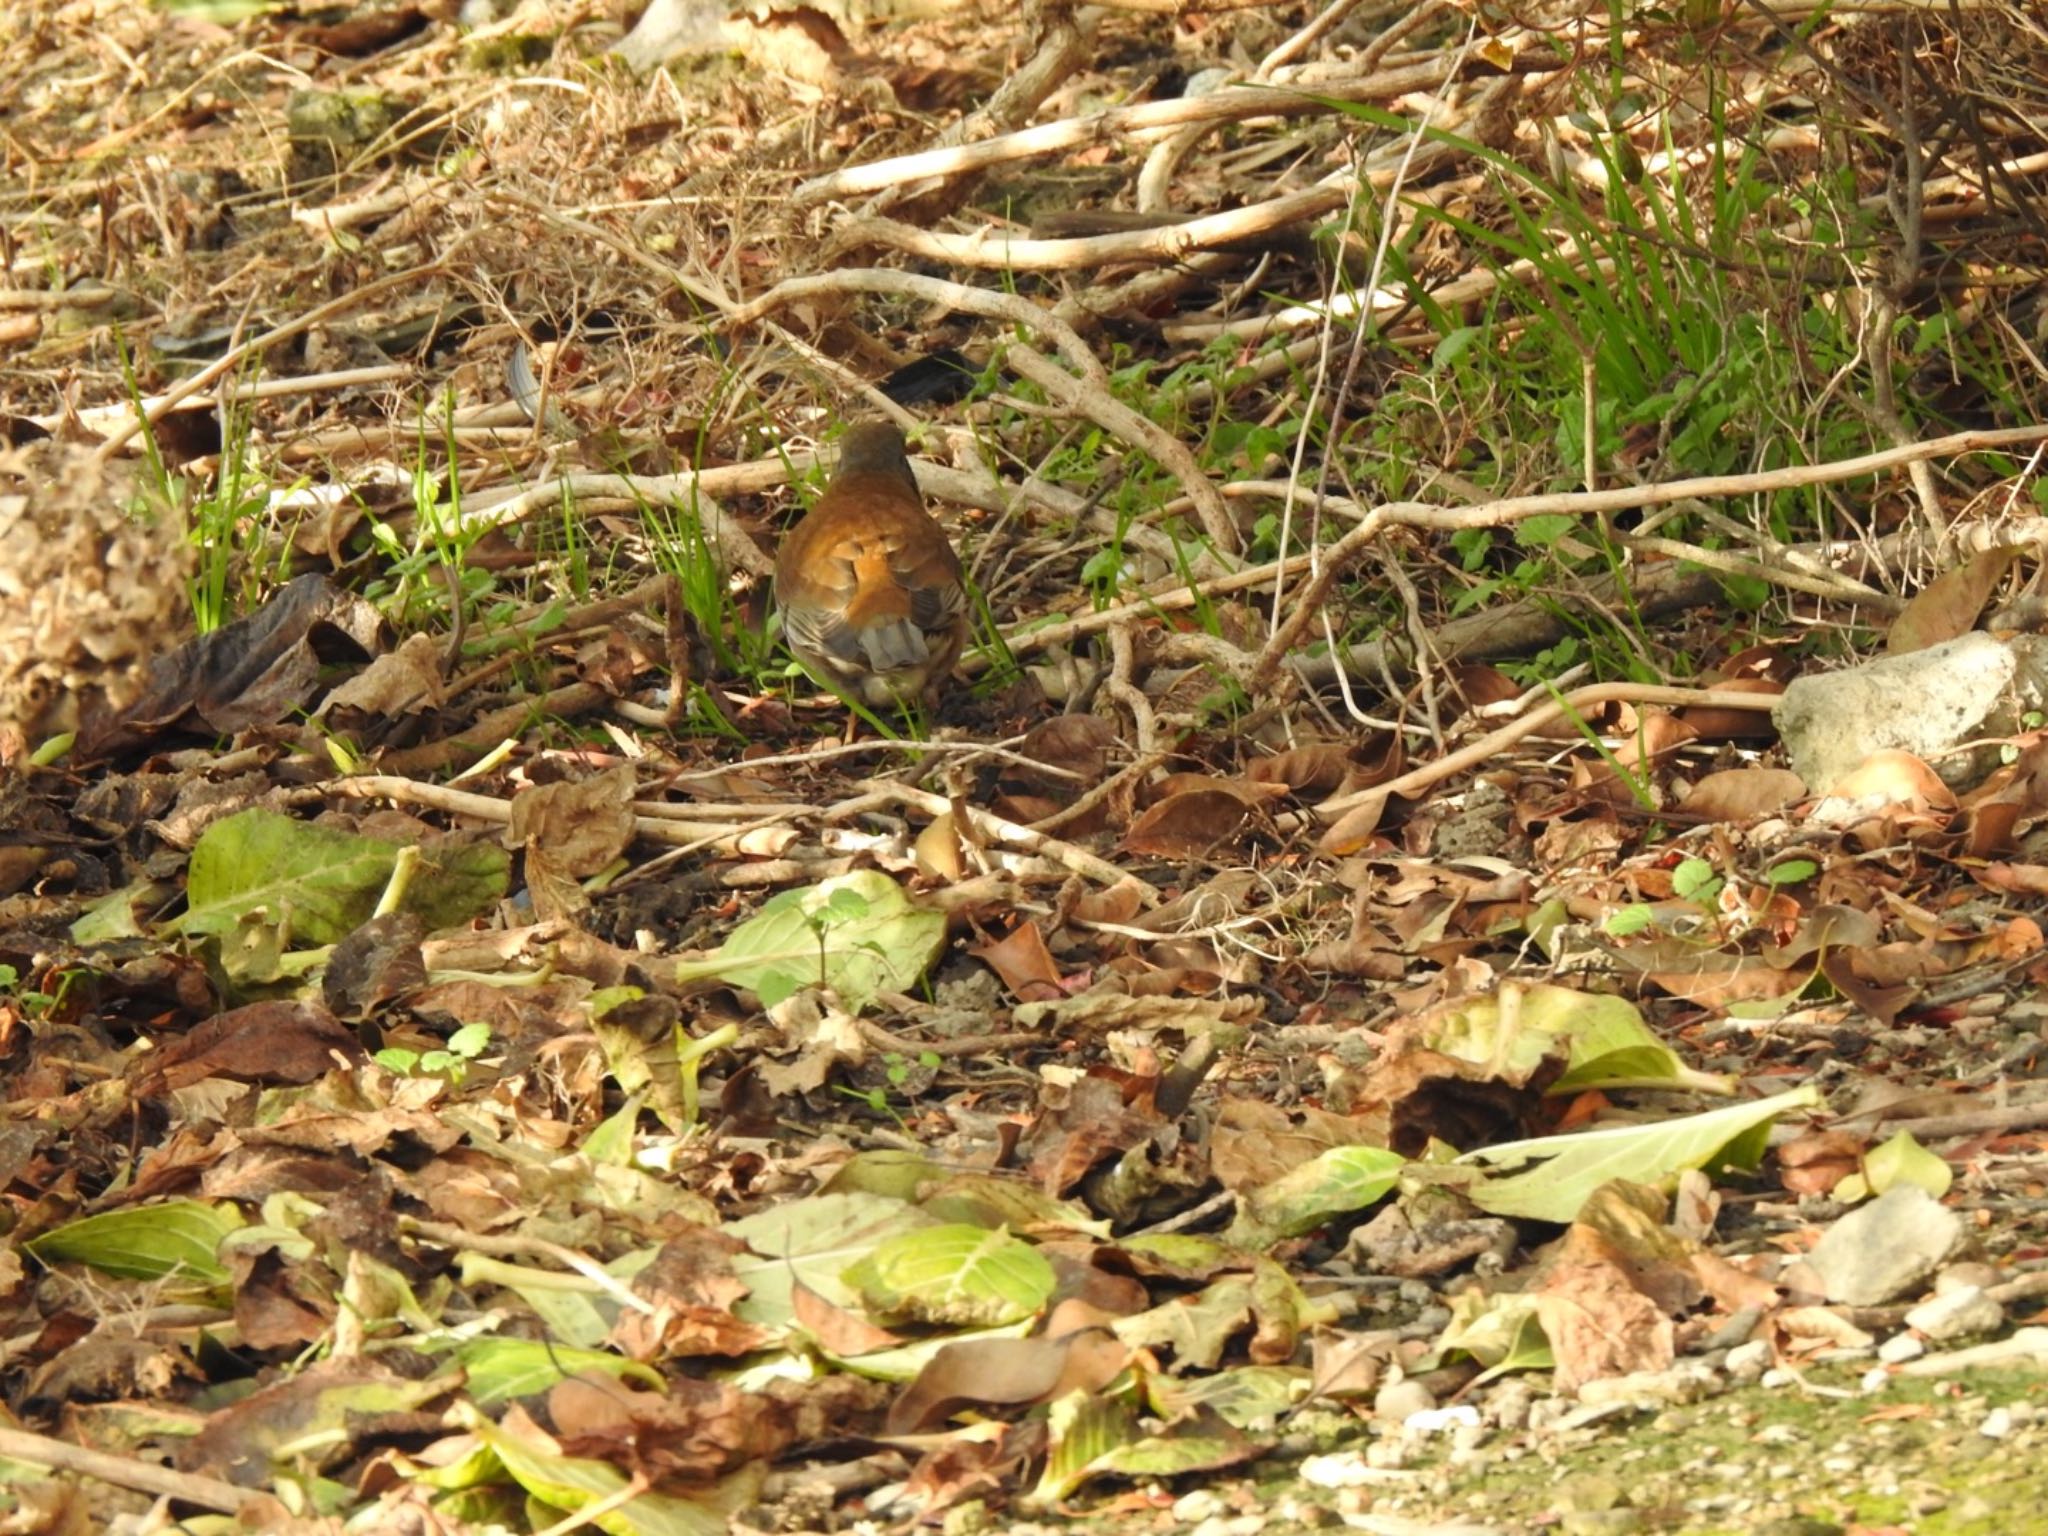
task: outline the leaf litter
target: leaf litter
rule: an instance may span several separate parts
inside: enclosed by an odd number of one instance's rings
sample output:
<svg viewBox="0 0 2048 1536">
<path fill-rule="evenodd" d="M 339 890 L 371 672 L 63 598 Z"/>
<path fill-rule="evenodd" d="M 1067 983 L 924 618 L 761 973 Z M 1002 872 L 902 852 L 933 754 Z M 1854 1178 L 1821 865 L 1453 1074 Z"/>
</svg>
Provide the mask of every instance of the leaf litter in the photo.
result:
<svg viewBox="0 0 2048 1536">
<path fill-rule="evenodd" d="M 1575 68 L 1540 28 L 1395 52 L 1281 7 L 1097 19 L 1117 47 L 1085 63 L 1045 24 L 944 13 L 866 33 L 848 15 L 714 17 L 737 72 L 685 65 L 661 90 L 591 57 L 604 29 L 533 6 L 494 21 L 403 6 L 336 28 L 295 11 L 104 6 L 108 71 L 84 6 L 44 3 L 10 18 L 0 82 L 47 174 L 11 200 L 0 479 L 0 703 L 11 766 L 0 790 L 2 1512 L 13 1529 L 155 1528 L 151 1502 L 268 1528 L 685 1531 L 1200 1513 L 1250 1467 L 1298 1465 L 1284 1519 L 1547 1524 L 1624 1509 L 1640 1529 L 1900 1513 L 1867 1461 L 1738 1489 L 1691 1469 L 1496 1497 L 1452 1475 L 1619 1443 L 1758 1382 L 2038 1446 L 2034 1383 L 1912 1400 L 1915 1383 L 2041 1357 L 2039 1216 L 2040 744 L 2022 719 L 1969 783 L 1896 750 L 1823 787 L 1783 765 L 1765 706 L 1810 654 L 1739 622 L 1643 541 L 1620 682 L 1572 688 L 1573 638 L 1615 599 L 1589 566 L 1551 594 L 1511 560 L 1567 545 L 1591 517 L 1446 525 L 1322 496 L 1313 568 L 1264 616 L 1231 566 L 1296 507 L 1252 479 L 1285 471 L 1297 314 L 1370 246 L 1344 221 L 1305 241 L 1046 211 L 1027 239 L 979 219 L 1112 193 L 1175 114 L 1242 137 L 1174 142 L 1176 199 L 1225 213 L 1285 200 L 1295 229 L 1344 210 L 1362 122 L 1431 90 L 1473 112 L 1471 132 L 1415 141 L 1452 204 L 1401 257 L 1438 289 L 1355 385 L 1389 402 L 1478 342 L 1451 307 L 1497 290 L 1515 219 L 1498 81 Z M 954 420 L 920 470 L 959 523 L 990 618 L 955 700 L 906 739 L 885 719 L 845 746 L 761 639 L 760 584 L 784 486 L 854 375 Z M 1040 60 L 1060 61 L 1034 103 L 1066 162 L 984 187 L 953 166 L 911 199 L 888 157 L 939 144 L 929 121 Z M 2016 536 L 1919 572 L 1885 629 L 1903 655 L 1974 632 L 2028 545 Z M 1625 446 L 1671 485 L 1717 465 L 1669 394 L 1647 397 Z M 1291 88 L 1260 111 L 1137 81 L 1235 52 Z M 1844 635 L 1871 587 L 1817 584 L 1812 551 L 1780 544 L 1760 572 Z M 1943 58 L 2042 50 L 2016 10 L 1923 21 Z M 1193 388 L 1135 413 L 1116 395 L 1114 316 Z M 1010 275 L 1086 261 L 1088 282 L 922 289 L 877 251 L 972 275 L 995 243 Z M 1426 651 L 1356 640 L 1367 535 Z M 1768 27 L 1728 19 L 1753 95 L 1800 117 L 1810 86 L 1762 62 Z M 1456 469 L 1484 428 L 1412 416 L 1397 459 Z M 1039 330 L 1073 373 L 973 330 L 971 314 Z M 1689 58 L 1684 30 L 1627 45 L 1640 82 Z M 1826 40 L 1851 75 L 1904 39 L 1850 27 Z M 1603 142 L 1561 88 L 1537 110 L 1558 143 Z M 778 332 L 774 349 L 684 319 L 741 309 Z M 1945 467 L 1955 489 L 1993 498 L 2024 479 Z M 1917 569 L 1892 514 L 1878 556 Z M 1551 489 L 1503 461 L 1497 494 Z"/>
</svg>

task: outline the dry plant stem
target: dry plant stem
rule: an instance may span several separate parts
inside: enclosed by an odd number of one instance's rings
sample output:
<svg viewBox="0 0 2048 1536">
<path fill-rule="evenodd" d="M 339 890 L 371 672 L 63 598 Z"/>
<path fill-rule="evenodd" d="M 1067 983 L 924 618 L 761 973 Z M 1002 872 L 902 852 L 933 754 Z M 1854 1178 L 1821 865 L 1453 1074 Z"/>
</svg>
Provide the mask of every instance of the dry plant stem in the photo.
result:
<svg viewBox="0 0 2048 1536">
<path fill-rule="evenodd" d="M 1895 1131 L 1904 1131 L 1923 1141 L 1939 1138 L 1966 1137 L 2035 1129 L 2048 1124 L 2048 1099 L 1915 1119 L 1880 1121 Z"/>
<path fill-rule="evenodd" d="M 149 1462 L 79 1446 L 63 1440 L 0 1426 L 0 1457 L 62 1472 L 75 1473 L 108 1484 L 156 1496 L 170 1498 L 202 1508 L 232 1514 L 258 1501 L 270 1502 L 273 1497 L 260 1489 L 246 1488 L 209 1477 L 181 1472 Z"/>
<path fill-rule="evenodd" d="M 472 1251 L 503 1258 L 547 1258 L 595 1284 L 601 1291 L 631 1310 L 652 1316 L 658 1309 L 606 1271 L 600 1264 L 569 1247 L 545 1239 L 511 1234 L 488 1234 L 473 1232 L 456 1225 L 400 1215 L 399 1233 L 459 1251 Z"/>
<path fill-rule="evenodd" d="M 1004 322 L 1046 336 L 1074 369 L 1107 385 L 1106 370 L 1080 335 L 1026 298 L 917 274 L 877 268 L 850 268 L 784 280 L 755 298 L 733 309 L 726 317 L 728 328 L 735 329 L 757 322 L 783 308 L 810 300 L 856 293 L 903 295 L 931 305 Z"/>
<path fill-rule="evenodd" d="M 382 798 L 501 825 L 510 824 L 512 801 L 382 773 L 339 779 L 300 792 L 311 798 L 316 792 L 355 798 Z M 744 833 L 807 813 L 809 807 L 797 806 L 764 812 L 750 807 L 744 813 L 748 824 L 736 827 L 729 822 L 687 821 L 668 814 L 680 808 L 661 807 L 662 815 L 649 814 L 650 807 L 635 806 L 634 834 L 655 843 L 672 845 L 693 842 L 711 845 L 732 841 Z"/>
<path fill-rule="evenodd" d="M 1780 696 L 1725 690 L 1684 688 L 1624 683 L 1602 683 L 1575 690 L 1561 700 L 1544 703 L 1519 719 L 1446 756 L 1375 787 L 1320 804 L 1313 809 L 1317 819 L 1331 820 L 1358 807 L 1397 795 L 1408 796 L 1496 756 L 1520 740 L 1564 717 L 1583 714 L 1606 703 L 1676 707 L 1718 708 L 1768 713 Z"/>
<path fill-rule="evenodd" d="M 381 761 L 381 765 L 395 774 L 420 773 L 442 770 L 462 759 L 473 761 L 523 732 L 537 721 L 546 718 L 572 719 L 603 707 L 611 696 L 595 684 L 575 683 L 553 690 L 539 698 L 512 704 L 485 716 L 457 735 L 410 749 L 389 753 Z"/>
<path fill-rule="evenodd" d="M 1129 783 L 1147 777 L 1167 760 L 1168 754 L 1158 751 L 1128 765 L 1060 810 L 1031 824 L 1032 831 L 1050 833 L 1067 824 L 1084 818 L 1122 792 Z"/>
<path fill-rule="evenodd" d="M 1093 39 L 1093 25 L 1082 26 L 1065 0 L 1026 0 L 1025 15 L 1030 32 L 1038 41 L 1031 57 L 1005 80 L 986 103 L 939 133 L 929 153 L 1010 132 L 1030 120 L 1048 96 L 1087 61 Z M 862 212 L 866 215 L 880 213 L 910 192 L 899 184 L 887 189 Z M 966 183 L 960 181 L 947 205 L 966 194 Z"/>
<path fill-rule="evenodd" d="M 412 376 L 413 370 L 402 365 L 380 365 L 311 375 L 258 380 L 222 392 L 198 396 L 193 405 L 217 407 L 223 402 L 238 403 L 397 382 Z M 82 409 L 76 419 L 91 428 L 101 421 L 116 424 L 133 420 L 134 407 L 125 401 L 120 404 Z M 151 396 L 141 400 L 142 409 L 153 423 L 162 414 L 169 396 Z M 26 419 L 54 431 L 66 420 L 60 412 Z"/>
<path fill-rule="evenodd" d="M 1147 229 L 1073 238 L 1044 239 L 988 233 L 951 234 L 884 219 L 866 219 L 846 225 L 836 233 L 829 250 L 837 254 L 876 244 L 930 261 L 971 268 L 1007 271 L 1069 271 L 1130 262 L 1172 263 L 1218 247 L 1240 245 L 1320 218 L 1346 205 L 1352 194 L 1350 186 L 1322 186 L 1223 212 Z"/>
<path fill-rule="evenodd" d="M 102 287 L 83 286 L 61 290 L 35 289 L 0 289 L 0 311 L 23 309 L 48 310 L 101 307 L 120 297 L 120 290 Z"/>
<path fill-rule="evenodd" d="M 130 411 L 124 423 L 107 436 L 94 452 L 102 462 L 110 459 L 146 426 L 152 425 L 176 405 L 204 391 L 218 379 L 234 371 L 249 357 L 393 289 L 418 285 L 444 271 L 444 264 L 435 263 L 392 274 L 358 286 L 297 318 L 252 339 L 242 340 L 222 357 L 165 393 L 139 416 Z"/>
<path fill-rule="evenodd" d="M 1306 24 L 1265 56 L 1254 71 L 1252 78 L 1256 84 L 1268 81 L 1274 71 L 1292 62 L 1336 26 L 1358 6 L 1361 0 L 1330 0 L 1329 4 Z M 1415 7 L 1414 16 L 1428 16 L 1439 7 L 1433 1 Z"/>
<path fill-rule="evenodd" d="M 1173 475 L 1192 502 L 1207 538 L 1216 551 L 1233 556 L 1239 547 L 1236 527 L 1225 501 L 1185 444 L 1162 426 L 1115 398 L 1099 365 L 1092 373 L 1078 380 L 1053 364 L 1048 358 L 1022 343 L 1012 343 L 1005 351 L 1005 360 L 1015 372 L 1044 389 L 1055 402 L 1089 419 L 1123 441 L 1143 449 Z"/>
<path fill-rule="evenodd" d="M 1376 507 L 1323 554 L 1324 564 L 1300 593 L 1265 648 L 1253 680 L 1254 691 L 1268 683 L 1300 640 L 1342 569 L 1367 545 L 1393 526 L 1423 527 L 1446 532 L 1502 526 L 1544 513 L 1587 515 L 1658 505 L 1680 499 L 1743 496 L 1798 486 L 1832 483 L 1935 458 L 2048 439 L 2048 424 L 1991 431 L 1955 434 L 1848 459 L 1742 475 L 1711 476 L 1592 492 L 1560 493 L 1508 498 L 1459 509 L 1396 502 Z M 1268 494 L 1285 495 L 1289 482 L 1266 482 Z"/>
<path fill-rule="evenodd" d="M 791 195 L 797 205 L 872 192 L 904 182 L 968 174 L 1012 162 L 1069 151 L 1147 130 L 1171 130 L 1198 124 L 1220 124 L 1262 117 L 1314 116 L 1330 111 L 1324 101 L 1375 102 L 1438 88 L 1453 76 L 1447 61 L 1433 59 L 1425 63 L 1353 78 L 1319 81 L 1309 92 L 1269 86 L 1233 88 L 1206 96 L 1142 104 L 1036 126 L 971 145 L 929 150 L 850 167 L 799 185 Z"/>
<path fill-rule="evenodd" d="M 1109 632 L 1112 664 L 1103 688 L 1111 699 L 1122 706 L 1132 717 L 1136 736 L 1136 747 L 1141 756 L 1152 757 L 1158 754 L 1158 735 L 1157 722 L 1149 701 L 1133 680 L 1135 647 L 1129 622 L 1112 626 Z"/>
<path fill-rule="evenodd" d="M 960 805 L 978 837 L 985 841 L 1045 857 L 1069 870 L 1109 886 L 1132 879 L 1125 870 L 1078 847 L 972 806 Z M 865 792 L 887 796 L 892 803 L 915 808 L 935 817 L 956 810 L 955 803 L 945 796 L 890 782 L 870 780 L 856 786 Z M 1161 898 L 1157 889 L 1139 880 L 1136 884 L 1142 899 L 1155 902 Z"/>
<path fill-rule="evenodd" d="M 1197 254 L 1169 268 L 1142 270 L 1112 288 L 1083 283 L 1052 307 L 1051 314 L 1083 335 L 1093 334 L 1108 322 L 1121 319 L 1144 324 L 1164 335 L 1168 327 L 1157 326 L 1150 319 L 1186 290 L 1208 282 L 1219 282 L 1242 266 L 1237 257 L 1225 254 Z M 1208 404 L 1214 397 L 1213 386 L 1198 382 L 1186 397 L 1191 406 Z M 1270 367 L 1270 359 L 1262 354 L 1254 369 Z"/>
<path fill-rule="evenodd" d="M 943 1057 L 960 1057 L 982 1055 L 1001 1055 L 1046 1043 L 1045 1036 L 1022 1032 L 925 1040 L 916 1040 L 893 1033 L 871 1020 L 861 1019 L 858 1026 L 863 1039 L 872 1046 L 913 1058 L 921 1054 Z"/>
<path fill-rule="evenodd" d="M 1635 553 L 1689 562 L 1720 573 L 1761 579 L 1785 590 L 1805 593 L 1830 601 L 1862 605 L 1883 612 L 1895 612 L 1904 606 L 1903 600 L 1846 576 L 1834 574 L 1811 575 L 1789 564 L 1783 565 L 1662 537 L 1645 538 L 1616 530 L 1614 537 L 1618 546 Z"/>
<path fill-rule="evenodd" d="M 1012 367 L 1054 394 L 1055 398 L 1123 440 L 1142 448 L 1180 481 L 1218 552 L 1228 556 L 1238 549 L 1235 527 L 1226 506 L 1187 448 L 1163 428 L 1117 401 L 1110 387 L 1107 371 L 1084 340 L 1070 327 L 1023 298 L 914 274 L 878 269 L 851 269 L 784 281 L 727 316 L 732 327 L 752 323 L 788 304 L 849 291 L 904 294 L 932 304 L 1007 322 L 1046 336 L 1080 376 L 1078 380 L 1055 368 L 1043 356 L 1017 345 L 1008 354 Z"/>
<path fill-rule="evenodd" d="M 1082 783 L 1082 776 L 1009 750 L 1029 738 L 1019 735 L 998 743 L 963 741 L 870 740 L 851 743 L 825 743 L 809 750 L 747 759 L 743 763 L 677 773 L 666 777 L 664 784 L 673 784 L 697 778 L 723 778 L 736 772 L 750 774 L 766 767 L 811 766 L 842 757 L 871 755 L 881 752 L 901 752 L 919 756 L 960 756 L 972 761 L 987 759 L 1012 763 L 1038 774 Z"/>
</svg>

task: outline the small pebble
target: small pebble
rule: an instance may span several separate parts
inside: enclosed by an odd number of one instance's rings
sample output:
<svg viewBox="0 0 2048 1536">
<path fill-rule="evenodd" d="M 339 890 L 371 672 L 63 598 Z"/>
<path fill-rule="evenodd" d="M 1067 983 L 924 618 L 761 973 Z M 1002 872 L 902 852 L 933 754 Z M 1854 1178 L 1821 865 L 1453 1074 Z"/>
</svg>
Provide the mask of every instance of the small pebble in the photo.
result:
<svg viewBox="0 0 2048 1536">
<path fill-rule="evenodd" d="M 1975 1335 L 1995 1332 L 2005 1324 L 2005 1309 L 1976 1286 L 1963 1286 L 1910 1309 L 1905 1316 L 1906 1323 L 1934 1342 L 1947 1342 Z"/>
<path fill-rule="evenodd" d="M 1768 1368 L 1772 1352 L 1768 1341 L 1753 1340 L 1728 1349 L 1725 1365 L 1728 1376 L 1739 1381 L 1753 1381 L 1763 1376 Z"/>
<path fill-rule="evenodd" d="M 1926 1343 L 1913 1333 L 1899 1333 L 1884 1341 L 1880 1346 L 1878 1352 L 1879 1359 L 1888 1364 L 1901 1364 L 1920 1357 L 1926 1353 Z"/>
<path fill-rule="evenodd" d="M 1210 1519 L 1222 1513 L 1224 1507 L 1220 1496 L 1211 1489 L 1194 1489 L 1175 1500 L 1171 1508 L 1176 1521 L 1187 1524 Z"/>
</svg>

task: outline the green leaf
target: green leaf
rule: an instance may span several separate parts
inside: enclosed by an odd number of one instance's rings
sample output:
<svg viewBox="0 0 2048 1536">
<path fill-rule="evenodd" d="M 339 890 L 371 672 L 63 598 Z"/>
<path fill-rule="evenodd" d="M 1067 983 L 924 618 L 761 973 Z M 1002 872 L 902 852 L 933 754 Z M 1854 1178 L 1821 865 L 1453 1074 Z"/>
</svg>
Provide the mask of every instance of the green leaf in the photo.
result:
<svg viewBox="0 0 2048 1536">
<path fill-rule="evenodd" d="M 630 1485 L 627 1474 L 606 1462 L 563 1455 L 558 1445 L 535 1431 L 530 1436 L 480 1419 L 471 1426 L 472 1432 L 498 1455 L 511 1477 L 534 1499 L 559 1511 L 579 1512 L 617 1497 Z M 650 1490 L 592 1516 L 589 1523 L 610 1536 L 725 1536 L 730 1518 L 755 1499 L 766 1463 L 758 1462 L 691 1499 Z"/>
<path fill-rule="evenodd" d="M 845 1271 L 841 1279 L 857 1291 L 870 1314 L 884 1321 L 915 1321 L 965 1327 L 1001 1326 L 1035 1314 L 1051 1295 L 1056 1281 L 1052 1266 L 1038 1250 L 1007 1233 L 963 1224 L 945 1224 L 889 1238 Z"/>
<path fill-rule="evenodd" d="M 1587 1198 L 1601 1185 L 1617 1177 L 1651 1185 L 1685 1170 L 1746 1157 L 1761 1149 L 1763 1135 L 1778 1114 L 1819 1104 L 1819 1091 L 1809 1086 L 1764 1099 L 1652 1125 L 1628 1126 L 1508 1143 L 1463 1154 L 1458 1165 L 1522 1170 L 1504 1175 L 1484 1175 L 1465 1187 L 1466 1198 L 1490 1213 L 1567 1224 L 1575 1218 Z"/>
<path fill-rule="evenodd" d="M 1381 1198 L 1393 1188 L 1408 1160 L 1391 1150 L 1361 1144 L 1330 1148 L 1243 1197 L 1238 1218 L 1224 1240 L 1256 1250 L 1279 1238 L 1298 1236 L 1319 1227 L 1331 1217 L 1363 1209 Z"/>
<path fill-rule="evenodd" d="M 733 1272 L 750 1290 L 733 1308 L 739 1318 L 762 1327 L 783 1328 L 794 1323 L 793 1288 L 800 1282 L 832 1304 L 850 1309 L 858 1304 L 857 1294 L 842 1276 L 852 1264 L 873 1254 L 884 1241 L 937 1225 L 929 1215 L 904 1201 L 857 1190 L 826 1192 L 773 1204 L 724 1226 L 726 1234 L 746 1243 L 750 1253 L 734 1260 Z"/>
<path fill-rule="evenodd" d="M 1886 1142 L 1868 1152 L 1863 1159 L 1863 1171 L 1872 1192 L 1881 1195 L 1899 1185 L 1914 1185 L 1937 1199 L 1946 1195 L 1953 1181 L 1953 1171 L 1946 1161 L 1923 1146 L 1908 1132 L 1901 1130 Z"/>
<path fill-rule="evenodd" d="M 340 831 L 256 808 L 215 822 L 203 832 L 190 857 L 186 914 L 171 926 L 188 937 L 225 936 L 250 915 L 264 912 L 270 924 L 287 926 L 293 939 L 314 946 L 338 942 L 372 916 L 392 874 L 402 845 Z M 509 853 L 501 847 L 480 843 L 420 849 L 421 865 L 407 889 L 400 909 L 417 913 L 431 929 L 454 927 L 490 909 L 509 888 Z"/>
<path fill-rule="evenodd" d="M 1673 892 L 1682 899 L 1694 901 L 1710 901 L 1720 890 L 1722 883 L 1712 864 L 1704 859 L 1687 857 L 1672 872 Z"/>
<path fill-rule="evenodd" d="M 89 1216 L 57 1228 L 22 1245 L 44 1263 L 76 1262 L 117 1277 L 151 1281 L 169 1278 L 185 1278 L 211 1290 L 226 1287 L 231 1276 L 217 1255 L 222 1241 L 247 1223 L 233 1204 L 192 1201 L 174 1201 Z"/>
<path fill-rule="evenodd" d="M 710 957 L 677 962 L 677 980 L 715 979 L 755 992 L 768 1007 L 804 986 L 825 985 L 851 1009 L 865 1007 L 882 991 L 904 991 L 914 986 L 944 948 L 946 920 L 944 913 L 915 905 L 896 882 L 877 870 L 862 870 L 773 898 Z"/>
<path fill-rule="evenodd" d="M 471 1400 L 483 1407 L 514 1398 L 540 1395 L 568 1377 L 591 1371 L 600 1371 L 623 1380 L 634 1380 L 655 1391 L 663 1389 L 663 1378 L 653 1368 L 606 1351 L 576 1348 L 553 1342 L 501 1337 L 480 1337 L 463 1341 L 451 1354 L 467 1371 L 466 1393 Z"/>
</svg>

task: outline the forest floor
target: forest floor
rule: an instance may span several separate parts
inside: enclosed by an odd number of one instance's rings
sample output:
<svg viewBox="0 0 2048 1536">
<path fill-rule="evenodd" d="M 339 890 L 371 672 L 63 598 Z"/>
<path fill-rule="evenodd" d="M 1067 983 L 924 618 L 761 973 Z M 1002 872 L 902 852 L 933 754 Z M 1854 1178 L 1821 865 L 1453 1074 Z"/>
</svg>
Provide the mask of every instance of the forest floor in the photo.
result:
<svg viewBox="0 0 2048 1536">
<path fill-rule="evenodd" d="M 2048 1531 L 2043 713 L 2025 681 L 2048 504 L 2048 34 L 2025 4 L 1467 8 L 1443 4 L 669 4 L 631 34 L 615 3 L 316 5 L 34 0 L 0 27 L 0 1527 L 0 1531 L 1025 1529 L 1912 1533 Z M 786 656 L 768 602 L 774 548 L 824 480 L 845 422 L 879 414 L 909 427 L 919 484 L 965 566 L 973 631 L 935 705 L 850 710 Z M 2009 713 L 1824 774 L 1775 709 L 1787 684 L 1958 643 L 1989 647 L 2019 678 Z"/>
</svg>

